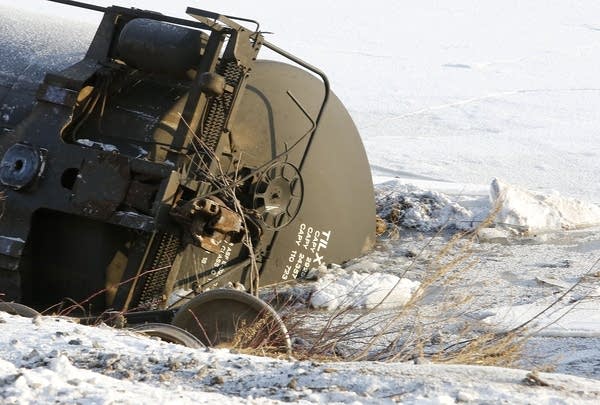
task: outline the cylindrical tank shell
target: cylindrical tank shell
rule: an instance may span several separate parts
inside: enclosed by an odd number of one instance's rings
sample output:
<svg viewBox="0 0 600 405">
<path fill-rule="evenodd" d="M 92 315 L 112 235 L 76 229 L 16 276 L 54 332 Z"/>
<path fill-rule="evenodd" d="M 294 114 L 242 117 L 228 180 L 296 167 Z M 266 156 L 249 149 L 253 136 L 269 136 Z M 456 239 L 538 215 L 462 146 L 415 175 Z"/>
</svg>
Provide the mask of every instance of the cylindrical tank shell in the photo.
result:
<svg viewBox="0 0 600 405">
<path fill-rule="evenodd" d="M 0 134 L 15 127 L 31 110 L 35 101 L 35 94 L 46 73 L 59 71 L 82 59 L 94 35 L 95 29 L 94 25 L 82 24 L 70 20 L 38 14 L 0 5 L 0 87 Z"/>
<path fill-rule="evenodd" d="M 147 72 L 167 74 L 175 76 L 183 76 L 189 70 L 197 67 L 200 62 L 207 36 L 200 31 L 150 19 L 136 18 L 127 23 L 122 30 L 119 36 L 117 51 L 119 58 L 130 66 Z"/>
</svg>

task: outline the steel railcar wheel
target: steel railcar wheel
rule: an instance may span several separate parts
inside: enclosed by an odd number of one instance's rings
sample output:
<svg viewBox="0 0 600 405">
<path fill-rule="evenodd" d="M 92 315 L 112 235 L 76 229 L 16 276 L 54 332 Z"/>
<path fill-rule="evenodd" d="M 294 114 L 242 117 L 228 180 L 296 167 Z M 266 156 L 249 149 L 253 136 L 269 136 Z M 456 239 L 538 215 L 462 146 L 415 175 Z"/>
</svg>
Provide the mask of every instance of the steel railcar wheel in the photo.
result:
<svg viewBox="0 0 600 405">
<path fill-rule="evenodd" d="M 161 323 L 147 323 L 145 324 L 137 325 L 132 327 L 131 330 L 153 337 L 157 337 L 166 342 L 178 344 L 192 348 L 200 348 L 205 347 L 203 343 L 191 333 L 174 325 Z"/>
<path fill-rule="evenodd" d="M 38 311 L 34 310 L 34 309 L 22 304 L 11 302 L 0 302 L 0 311 L 3 311 L 13 315 L 18 315 L 23 317 L 32 318 L 41 315 Z"/>
<path fill-rule="evenodd" d="M 195 297 L 179 309 L 172 320 L 172 324 L 188 331 L 198 338 L 201 342 L 208 346 L 239 348 L 267 348 L 290 352 L 291 344 L 287 329 L 278 314 L 268 304 L 254 296 L 242 291 L 230 289 L 217 289 L 205 292 Z"/>
</svg>

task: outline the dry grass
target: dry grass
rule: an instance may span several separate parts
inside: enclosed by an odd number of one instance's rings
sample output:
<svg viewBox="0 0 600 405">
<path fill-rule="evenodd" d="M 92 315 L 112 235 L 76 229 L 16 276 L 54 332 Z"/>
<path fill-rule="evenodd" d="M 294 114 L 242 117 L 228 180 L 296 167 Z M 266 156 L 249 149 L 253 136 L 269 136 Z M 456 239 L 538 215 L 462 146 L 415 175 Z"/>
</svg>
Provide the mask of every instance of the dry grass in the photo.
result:
<svg viewBox="0 0 600 405">
<path fill-rule="evenodd" d="M 472 285 L 470 278 L 477 265 L 472 250 L 478 231 L 455 233 L 437 252 L 432 252 L 432 240 L 443 237 L 441 230 L 428 241 L 399 277 L 420 275 L 420 286 L 405 305 L 391 310 L 384 308 L 383 303 L 389 294 L 373 308 L 360 310 L 343 307 L 330 312 L 316 311 L 308 309 L 308 297 L 300 297 L 288 294 L 287 298 L 276 297 L 277 303 L 295 343 L 293 356 L 304 359 L 341 360 L 415 361 L 422 359 L 442 363 L 454 363 L 505 366 L 515 366 L 521 358 L 523 348 L 527 341 L 525 327 L 505 333 L 494 333 L 476 321 L 469 321 L 468 314 L 478 310 L 468 289 L 455 287 Z M 489 227 L 498 208 L 479 227 Z M 395 233 L 393 225 L 386 230 L 387 235 Z"/>
<path fill-rule="evenodd" d="M 272 302 L 282 316 L 294 341 L 294 358 L 322 361 L 355 360 L 403 361 L 425 359 L 440 363 L 490 365 L 508 367 L 516 365 L 522 357 L 522 351 L 529 335 L 525 332 L 531 320 L 508 332 L 494 333 L 473 321 L 466 321 L 466 315 L 479 308 L 473 308 L 473 295 L 456 293 L 456 285 L 469 285 L 469 275 L 478 265 L 471 251 L 478 231 L 456 233 L 436 252 L 431 252 L 432 240 L 443 237 L 443 228 L 423 246 L 403 272 L 397 275 L 401 278 L 416 273 L 419 264 L 420 285 L 407 304 L 393 310 L 382 308 L 387 294 L 378 305 L 365 311 L 343 307 L 330 312 L 321 312 L 308 309 L 308 298 L 292 294 L 284 295 L 276 293 Z M 280 328 L 272 318 L 263 317 L 249 325 L 240 325 L 232 341 L 226 345 L 230 348 L 252 354 L 281 356 L 283 346 Z M 212 174 L 202 158 L 196 169 L 205 175 L 221 198 L 245 221 L 248 211 L 239 203 L 235 189 L 247 179 L 239 177 L 237 167 L 233 175 L 225 173 L 217 157 L 197 138 L 191 145 L 203 149 L 196 151 L 199 156 L 208 156 L 218 169 L 218 173 Z M 258 267 L 254 255 L 254 244 L 248 231 L 244 231 L 243 242 L 247 247 L 252 269 L 251 292 L 256 294 L 259 287 Z M 88 310 L 85 304 L 106 290 L 102 290 L 81 302 L 71 302 L 52 309 L 51 312 L 66 316 L 78 311 L 85 314 Z M 393 223 L 386 226 L 378 219 L 378 234 L 388 238 L 398 238 L 400 229 Z M 498 205 L 478 228 L 488 227 L 500 209 Z M 442 331 L 451 331 L 449 338 L 444 338 Z M 118 285 L 133 282 L 131 278 Z M 249 229 L 244 221 L 243 229 Z M 563 298 L 569 290 L 554 303 Z M 110 313 L 117 318 L 118 313 Z"/>
<path fill-rule="evenodd" d="M 436 353 L 431 356 L 432 361 L 441 363 L 458 364 L 467 364 L 509 367 L 516 365 L 522 357 L 522 352 L 528 338 L 514 332 L 496 334 L 492 333 L 485 333 L 468 340 L 461 344 L 446 348 L 444 351 Z"/>
<path fill-rule="evenodd" d="M 342 308 L 329 312 L 316 312 L 307 308 L 309 297 L 294 300 L 288 297 L 288 302 L 281 311 L 285 316 L 291 335 L 296 337 L 295 356 L 304 359 L 317 359 L 321 361 L 354 360 L 404 361 L 430 361 L 438 363 L 479 365 L 509 367 L 524 367 L 524 350 L 529 340 L 539 330 L 533 330 L 534 321 L 568 299 L 573 291 L 585 281 L 595 277 L 600 259 L 575 283 L 537 314 L 511 330 L 498 332 L 498 326 L 480 322 L 473 316 L 482 310 L 477 295 L 485 294 L 476 279 L 478 263 L 473 252 L 479 229 L 490 226 L 500 207 L 496 206 L 489 217 L 474 231 L 454 234 L 441 248 L 433 249 L 432 240 L 442 238 L 442 230 L 426 242 L 421 250 L 400 276 L 420 277 L 421 285 L 406 305 L 391 311 L 376 307 L 366 310 Z M 380 228 L 384 237 L 389 238 L 399 234 L 394 225 Z M 534 369 L 540 371 L 551 370 L 555 367 L 542 359 Z"/>
<path fill-rule="evenodd" d="M 283 354 L 289 354 L 289 338 L 287 334 L 287 330 L 282 330 L 278 321 L 273 318 L 270 314 L 261 314 L 255 321 L 247 325 L 245 323 L 239 325 L 231 342 L 226 342 L 223 346 L 243 353 L 275 357 L 279 357 Z"/>
</svg>

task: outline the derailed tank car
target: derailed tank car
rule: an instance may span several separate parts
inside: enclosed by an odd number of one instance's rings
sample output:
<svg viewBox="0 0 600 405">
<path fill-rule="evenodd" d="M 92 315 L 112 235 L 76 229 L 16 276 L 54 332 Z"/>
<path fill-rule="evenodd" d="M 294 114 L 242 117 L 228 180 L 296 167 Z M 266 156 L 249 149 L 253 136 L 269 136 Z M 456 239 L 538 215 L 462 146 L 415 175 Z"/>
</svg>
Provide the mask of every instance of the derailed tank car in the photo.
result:
<svg viewBox="0 0 600 405">
<path fill-rule="evenodd" d="M 310 268 L 327 263 L 339 263 L 367 252 L 374 242 L 374 203 L 370 170 L 358 132 L 344 106 L 331 91 L 324 73 L 266 41 L 255 22 L 188 7 L 189 20 L 170 17 L 154 12 L 114 6 L 106 8 L 69 1 L 59 1 L 105 13 L 91 43 L 85 45 L 73 38 L 74 29 L 63 29 L 69 43 L 56 46 L 45 43 L 44 30 L 59 29 L 57 24 L 32 15 L 24 19 L 5 8 L 0 39 L 0 183 L 2 187 L 2 216 L 0 220 L 0 291 L 3 301 L 20 303 L 41 310 L 52 307 L 58 311 L 76 302 L 85 316 L 111 311 L 125 313 L 131 322 L 179 320 L 176 324 L 188 328 L 177 308 L 182 306 L 215 319 L 242 312 L 254 305 L 250 294 L 228 292 L 203 299 L 204 304 L 189 305 L 205 291 L 233 285 L 255 294 L 257 287 L 304 277 Z M 258 59 L 261 48 L 268 48 L 287 59 L 286 63 Z M 184 292 L 182 300 L 172 300 L 173 292 Z"/>
</svg>

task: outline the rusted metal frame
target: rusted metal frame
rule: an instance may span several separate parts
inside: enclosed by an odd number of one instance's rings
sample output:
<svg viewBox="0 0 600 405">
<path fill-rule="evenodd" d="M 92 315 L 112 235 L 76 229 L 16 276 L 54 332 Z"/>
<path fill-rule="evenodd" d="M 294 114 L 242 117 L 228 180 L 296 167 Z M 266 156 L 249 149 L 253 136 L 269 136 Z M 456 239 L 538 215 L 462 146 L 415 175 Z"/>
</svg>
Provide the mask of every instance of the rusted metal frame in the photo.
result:
<svg viewBox="0 0 600 405">
<path fill-rule="evenodd" d="M 229 124 L 235 117 L 246 82 L 248 74 L 252 67 L 262 43 L 262 37 L 259 33 L 251 31 L 235 22 L 226 16 L 199 9 L 188 8 L 187 13 L 205 25 L 210 25 L 213 32 L 211 37 L 217 33 L 222 33 L 228 36 L 227 45 L 219 62 L 214 68 L 214 72 L 224 75 L 228 64 L 235 63 L 241 71 L 239 79 L 234 83 L 227 83 L 224 89 L 229 99 L 229 107 L 220 125 L 220 133 L 210 135 L 211 139 L 217 138 L 216 145 L 209 145 L 213 152 L 222 150 L 226 143 L 231 141 Z M 213 100 L 207 99 L 205 95 L 203 99 L 201 122 L 194 122 L 189 127 L 192 139 L 195 134 L 205 140 L 203 132 L 205 124 L 210 117 L 206 116 Z M 223 168 L 215 167 L 215 161 L 209 156 L 201 156 L 211 173 L 217 173 Z M 209 191 L 210 187 L 209 183 L 204 183 L 201 187 L 200 193 L 205 193 Z M 198 75 L 207 72 L 207 70 L 201 70 Z"/>
<path fill-rule="evenodd" d="M 232 59 L 236 59 L 238 63 L 248 71 L 250 70 L 264 40 L 259 31 L 259 23 L 253 20 L 230 16 L 223 15 L 209 11 L 188 7 L 186 13 L 195 18 L 203 24 L 211 27 L 212 31 L 221 31 L 225 30 L 229 32 L 231 36 L 226 50 L 223 56 L 225 60 Z M 254 31 L 250 30 L 234 21 L 234 19 L 250 22 L 258 26 Z M 214 21 L 219 22 L 224 25 L 216 24 Z"/>
<path fill-rule="evenodd" d="M 177 166 L 182 167 L 185 163 L 186 156 L 182 156 L 181 153 L 175 152 L 181 150 L 187 150 L 195 135 L 197 130 L 201 124 L 200 122 L 207 104 L 207 97 L 201 90 L 200 82 L 202 73 L 214 71 L 225 39 L 223 33 L 217 31 L 213 31 L 210 36 L 200 65 L 196 77 L 188 95 L 188 98 L 176 131 L 172 145 L 172 151 L 167 154 L 167 159 L 178 162 Z"/>
<path fill-rule="evenodd" d="M 263 41 L 262 35 L 251 31 L 222 15 L 188 8 L 187 13 L 207 25 L 212 23 L 214 28 L 227 33 L 228 37 L 227 45 L 219 63 L 215 68 L 216 73 L 220 74 L 227 78 L 227 82 L 225 89 L 228 105 L 221 122 L 219 122 L 220 127 L 216 145 L 209 146 L 213 152 L 218 153 L 224 151 L 228 141 L 232 148 L 230 134 L 231 136 L 230 124 L 235 117 L 246 85 L 248 75 L 252 68 Z M 208 167 L 209 173 L 219 173 L 225 169 L 219 166 L 219 162 L 209 156 L 200 156 Z M 233 63 L 240 74 L 235 79 L 225 74 Z M 211 187 L 210 183 L 204 182 L 198 191 L 200 195 L 210 191 Z M 224 267 L 228 269 L 238 269 L 244 272 L 245 266 L 234 265 Z M 207 109 L 214 100 L 208 100 L 203 108 Z M 211 118 L 203 115 L 203 120 L 198 125 L 204 125 L 206 119 Z M 204 140 L 204 134 L 196 132 Z M 217 24 L 216 20 L 224 25 Z M 215 21 L 209 21 L 212 17 Z M 207 249 L 211 252 L 215 249 Z M 216 134 L 212 133 L 211 138 Z"/>
<path fill-rule="evenodd" d="M 234 59 L 242 69 L 244 74 L 237 86 L 232 92 L 233 96 L 232 105 L 229 115 L 226 119 L 224 125 L 224 129 L 227 129 L 229 123 L 234 116 L 239 104 L 239 99 L 245 87 L 246 79 L 248 73 L 251 69 L 263 42 L 263 37 L 258 32 L 249 30 L 243 26 L 236 23 L 230 17 L 204 10 L 188 7 L 186 13 L 190 15 L 206 25 L 211 24 L 210 18 L 225 24 L 226 28 L 218 25 L 213 25 L 213 29 L 217 29 L 221 31 L 226 30 L 229 34 L 229 38 L 226 49 L 224 51 L 221 63 L 223 64 Z M 255 23 L 258 27 L 258 23 L 252 20 L 246 20 Z"/>
<path fill-rule="evenodd" d="M 190 15 L 199 21 L 203 24 L 210 26 L 212 30 L 220 30 L 226 27 L 230 28 L 234 30 L 239 31 L 246 28 L 242 26 L 233 21 L 230 17 L 217 13 L 206 10 L 189 7 L 186 10 L 186 14 Z M 224 25 L 218 25 L 213 22 L 218 21 Z"/>
<path fill-rule="evenodd" d="M 236 60 L 237 64 L 242 68 L 243 74 L 237 86 L 232 93 L 233 94 L 232 105 L 229 114 L 224 123 L 224 130 L 229 132 L 229 124 L 235 116 L 246 84 L 248 75 L 252 68 L 254 62 L 262 45 L 263 37 L 257 33 L 251 33 L 244 29 L 241 30 L 236 30 L 231 36 L 230 40 L 223 56 L 224 61 L 232 60 Z"/>
<path fill-rule="evenodd" d="M 231 273 L 238 271 L 241 273 L 246 270 L 249 266 L 251 262 L 251 258 L 246 258 L 242 259 L 235 259 L 229 262 L 229 264 L 225 264 L 217 267 L 221 269 L 221 274 L 211 279 L 204 284 L 200 285 L 200 289 L 204 288 L 208 285 L 216 282 L 226 277 L 231 275 Z M 195 274 L 178 280 L 175 282 L 174 288 L 181 287 L 191 283 L 198 279 L 198 275 Z M 214 269 L 206 269 L 207 270 L 203 271 L 207 273 Z"/>
<path fill-rule="evenodd" d="M 128 283 L 119 285 L 113 303 L 114 308 L 120 311 L 126 312 L 134 299 L 135 292 L 140 289 L 141 278 L 143 269 L 154 243 L 153 242 L 157 236 L 157 232 L 140 234 L 138 238 L 133 241 L 133 245 L 130 251 L 127 265 L 122 277 L 122 282 L 126 280 L 132 280 Z"/>
</svg>

